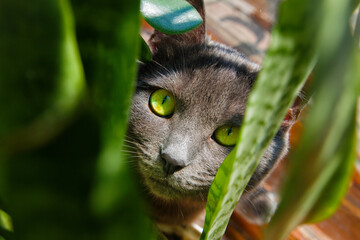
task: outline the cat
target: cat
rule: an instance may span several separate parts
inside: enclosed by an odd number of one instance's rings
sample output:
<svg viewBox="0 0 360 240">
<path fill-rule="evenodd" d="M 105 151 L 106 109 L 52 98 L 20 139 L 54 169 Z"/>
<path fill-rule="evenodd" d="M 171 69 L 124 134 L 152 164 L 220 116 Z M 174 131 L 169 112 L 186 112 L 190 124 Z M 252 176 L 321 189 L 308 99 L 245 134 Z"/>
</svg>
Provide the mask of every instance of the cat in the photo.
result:
<svg viewBox="0 0 360 240">
<path fill-rule="evenodd" d="M 155 30 L 148 43 L 153 55 L 153 61 L 140 63 L 136 90 L 132 102 L 126 143 L 137 159 L 135 169 L 146 194 L 151 210 L 151 214 L 158 223 L 173 224 L 185 224 L 190 222 L 200 213 L 204 211 L 208 191 L 220 165 L 233 148 L 236 132 L 241 125 L 245 111 L 246 100 L 261 67 L 235 50 L 212 40 L 206 35 L 204 1 L 188 0 L 197 9 L 204 21 L 199 27 L 187 33 L 175 35 L 167 35 Z M 239 204 L 244 207 L 244 214 L 258 222 L 266 222 L 274 209 L 274 205 L 263 190 L 257 186 L 279 159 L 286 154 L 288 147 L 288 131 L 294 120 L 293 118 L 281 126 L 268 148 L 245 190 Z M 251 211 L 251 205 L 255 205 Z"/>
</svg>

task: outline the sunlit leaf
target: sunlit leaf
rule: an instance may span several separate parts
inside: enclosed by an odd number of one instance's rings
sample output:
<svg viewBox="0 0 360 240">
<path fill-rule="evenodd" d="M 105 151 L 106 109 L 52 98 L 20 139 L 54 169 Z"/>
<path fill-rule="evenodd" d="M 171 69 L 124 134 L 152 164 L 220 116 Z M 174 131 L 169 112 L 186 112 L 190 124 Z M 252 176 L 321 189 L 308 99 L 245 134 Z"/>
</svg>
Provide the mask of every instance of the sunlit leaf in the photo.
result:
<svg viewBox="0 0 360 240">
<path fill-rule="evenodd" d="M 160 31 L 164 33 L 171 34 L 177 34 L 186 32 L 197 27 L 203 22 L 201 17 L 194 7 L 184 0 L 168 1 L 170 0 L 141 0 L 141 12 L 144 18 L 151 26 Z"/>
<path fill-rule="evenodd" d="M 294 227 L 306 221 L 320 221 L 332 215 L 340 204 L 349 186 L 349 182 L 354 165 L 355 157 L 355 118 L 356 102 L 360 87 L 359 60 L 358 52 L 355 48 L 350 35 L 349 20 L 353 5 L 353 1 L 344 1 L 328 0 L 316 11 L 322 16 L 318 37 L 319 61 L 313 79 L 316 92 L 313 101 L 313 105 L 305 124 L 305 132 L 299 149 L 291 157 L 291 169 L 282 193 L 282 200 L 268 230 L 268 239 L 284 239 Z"/>
<path fill-rule="evenodd" d="M 6 230 L 9 231 L 13 231 L 12 221 L 10 216 L 4 211 L 0 209 L 0 227 L 1 227 Z M 1 236 L 1 232 L 0 234 Z"/>
<path fill-rule="evenodd" d="M 8 238 L 12 235 L 13 227 L 12 221 L 10 216 L 3 210 L 4 208 L 4 206 L 1 200 L 0 201 L 0 239 Z"/>
<path fill-rule="evenodd" d="M 202 239 L 220 239 L 224 232 L 231 214 L 244 189 L 261 158 L 267 146 L 277 131 L 288 109 L 304 83 L 314 65 L 316 56 L 313 40 L 317 19 L 312 10 L 317 4 L 309 1 L 295 0 L 289 0 L 282 3 L 280 10 L 278 22 L 272 33 L 271 45 L 266 57 L 263 68 L 249 97 L 245 114 L 244 122 L 241 129 L 239 143 L 233 151 L 223 162 L 211 186 L 206 207 L 206 218 Z"/>
</svg>

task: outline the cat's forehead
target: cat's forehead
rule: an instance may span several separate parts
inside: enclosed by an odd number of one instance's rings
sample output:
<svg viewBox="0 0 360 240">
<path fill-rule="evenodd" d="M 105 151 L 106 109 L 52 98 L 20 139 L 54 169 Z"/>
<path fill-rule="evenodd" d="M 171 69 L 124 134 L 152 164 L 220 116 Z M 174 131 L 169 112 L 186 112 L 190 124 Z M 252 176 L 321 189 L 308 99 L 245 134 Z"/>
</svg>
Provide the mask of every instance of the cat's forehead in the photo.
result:
<svg viewBox="0 0 360 240">
<path fill-rule="evenodd" d="M 149 85 L 155 88 L 163 88 L 173 93 L 179 102 L 180 107 L 184 107 L 189 113 L 197 115 L 202 112 L 207 112 L 209 117 L 230 119 L 237 118 L 244 113 L 246 100 L 252 85 L 255 80 L 258 68 L 256 64 L 246 60 L 244 57 L 233 50 L 225 47 L 213 45 L 208 45 L 206 48 L 182 50 L 177 49 L 175 54 L 166 61 L 159 56 L 155 57 L 154 61 L 146 70 L 141 72 L 139 85 L 144 84 Z"/>
</svg>

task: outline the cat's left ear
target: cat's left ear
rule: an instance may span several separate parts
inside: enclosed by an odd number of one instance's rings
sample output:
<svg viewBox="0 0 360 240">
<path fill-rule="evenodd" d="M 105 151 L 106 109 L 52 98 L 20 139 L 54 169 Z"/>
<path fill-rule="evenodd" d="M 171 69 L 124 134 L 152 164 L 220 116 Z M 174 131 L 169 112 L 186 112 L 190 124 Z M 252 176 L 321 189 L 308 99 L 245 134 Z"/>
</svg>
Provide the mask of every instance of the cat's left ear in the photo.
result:
<svg viewBox="0 0 360 240">
<path fill-rule="evenodd" d="M 299 116 L 302 111 L 306 106 L 308 103 L 310 98 L 313 94 L 312 79 L 312 73 L 308 78 L 305 84 L 302 88 L 302 89 L 296 98 L 291 108 L 289 109 L 287 114 L 282 123 L 281 128 L 282 128 L 286 130 L 291 128 L 292 126 L 297 120 Z"/>
<path fill-rule="evenodd" d="M 154 54 L 161 48 L 163 44 L 168 44 L 171 42 L 175 42 L 177 45 L 182 44 L 188 45 L 195 44 L 200 44 L 205 42 L 206 35 L 205 18 L 205 13 L 204 4 L 203 0 L 187 0 L 199 13 L 203 20 L 202 24 L 196 28 L 188 32 L 181 34 L 177 34 L 171 35 L 162 33 L 156 30 L 154 32 L 149 40 L 149 46 L 153 54 Z"/>
<path fill-rule="evenodd" d="M 304 96 L 298 96 L 295 100 L 295 101 L 292 107 L 289 109 L 288 110 L 287 114 L 284 119 L 282 123 L 281 127 L 285 129 L 290 129 L 292 126 L 297 120 L 301 112 L 307 103 L 308 102 L 305 98 Z"/>
</svg>

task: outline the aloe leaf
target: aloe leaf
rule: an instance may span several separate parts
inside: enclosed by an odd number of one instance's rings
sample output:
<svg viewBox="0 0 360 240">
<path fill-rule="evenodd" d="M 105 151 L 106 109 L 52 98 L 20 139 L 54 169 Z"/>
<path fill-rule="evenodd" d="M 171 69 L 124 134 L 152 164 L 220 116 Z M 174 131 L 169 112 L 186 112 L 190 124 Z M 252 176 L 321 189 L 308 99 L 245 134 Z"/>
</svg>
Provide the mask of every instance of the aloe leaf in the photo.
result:
<svg viewBox="0 0 360 240">
<path fill-rule="evenodd" d="M 151 61 L 152 59 L 152 55 L 151 51 L 149 47 L 145 41 L 141 36 L 140 38 L 140 42 L 141 40 L 140 47 L 141 45 L 140 49 L 139 60 L 145 62 Z"/>
<path fill-rule="evenodd" d="M 319 197 L 307 215 L 304 222 L 318 222 L 326 219 L 333 215 L 340 205 L 342 200 L 345 196 L 349 187 L 355 164 L 356 158 L 356 125 L 355 121 L 356 103 L 356 99 L 360 94 L 360 84 L 355 81 L 360 78 L 360 72 L 358 68 L 360 64 L 359 53 L 356 57 L 356 49 L 353 48 L 354 57 L 352 52 L 348 52 L 348 66 L 346 72 L 343 77 L 343 88 L 340 88 L 338 81 L 336 88 L 339 92 L 342 90 L 341 95 L 332 107 L 338 110 L 332 113 L 333 115 L 328 117 L 340 120 L 334 122 L 327 130 L 321 129 L 316 130 L 329 132 L 327 139 L 322 144 L 324 149 L 327 144 L 330 144 L 328 139 L 338 139 L 332 144 L 331 151 L 327 146 L 327 156 L 318 156 L 320 162 L 320 158 L 323 157 L 326 166 L 336 162 L 337 166 L 327 183 L 320 189 L 314 190 L 321 192 Z M 296 152 L 300 157 L 294 156 L 294 161 L 299 161 L 299 158 L 303 159 L 305 148 L 309 152 L 316 152 L 304 142 L 304 148 L 300 149 L 304 152 Z M 330 106 L 329 98 L 323 100 Z M 309 119 L 308 127 L 310 132 L 311 120 Z M 337 64 L 337 71 L 341 71 L 338 66 L 341 64 Z M 325 75 L 326 83 L 329 79 Z M 325 171 L 325 165 L 322 172 Z M 330 135 L 331 131 L 334 135 Z M 289 182 L 292 180 L 290 176 Z M 310 194 L 315 195 L 315 193 Z"/>
<path fill-rule="evenodd" d="M 20 150 L 29 149 L 45 143 L 61 131 L 71 120 L 76 111 L 84 92 L 84 81 L 82 68 L 76 45 L 74 34 L 68 30 L 72 22 L 67 10 L 63 10 L 63 21 L 58 21 L 60 17 L 56 9 L 56 5 L 66 5 L 61 2 L 47 3 L 39 0 L 33 3 L 20 1 L 0 1 L 0 27 L 1 31 L 0 46 L 0 107 L 2 114 L 0 114 L 0 151 L 13 152 Z"/>
<path fill-rule="evenodd" d="M 1 50 L 0 61 L 1 108 L 6 114 L 1 113 L 1 127 L 8 127 L 9 132 L 1 131 L 1 137 L 5 136 L 6 144 L 0 144 L 2 148 L 0 152 L 0 195 L 6 206 L 5 212 L 12 216 L 15 231 L 12 236 L 17 239 L 57 239 L 70 234 L 60 234 L 67 231 L 63 227 L 69 220 L 64 224 L 64 219 L 75 204 L 77 195 L 69 194 L 71 188 L 76 180 L 66 186 L 65 181 L 79 161 L 70 161 L 72 164 L 66 165 L 68 159 L 74 160 L 75 150 L 66 156 L 64 145 L 58 144 L 56 153 L 53 146 L 45 151 L 41 144 L 49 144 L 48 140 L 61 132 L 73 122 L 73 117 L 77 114 L 85 88 L 82 65 L 76 43 L 72 12 L 68 1 L 64 0 L 53 1 L 39 0 L 29 1 L 0 1 L 0 17 L 1 31 L 0 46 Z M 3 226 L 0 231 L 7 237 L 8 233 Z M 49 232 L 57 237 L 49 237 Z M 36 149 L 28 149 L 35 146 L 40 147 Z M 76 172 L 76 177 L 82 174 Z M 69 140 L 75 140 L 76 136 Z M 73 218 L 76 214 L 70 214 Z"/>
<path fill-rule="evenodd" d="M 4 211 L 0 209 L 0 227 L 1 227 L 6 230 L 9 231 L 13 231 L 12 221 L 10 216 Z M 1 236 L 1 232 L 0 234 Z"/>
<path fill-rule="evenodd" d="M 167 34 L 177 34 L 186 32 L 195 28 L 199 26 L 203 21 L 200 15 L 194 7 L 185 0 L 167 1 L 169 0 L 141 0 L 141 13 L 144 18 L 151 26 L 160 31 Z"/>
<path fill-rule="evenodd" d="M 2 239 L 1 237 L 5 238 L 9 238 L 11 235 L 13 230 L 13 226 L 11 218 L 2 208 L 3 208 L 3 204 L 0 199 L 0 239 Z"/>
<path fill-rule="evenodd" d="M 356 156 L 355 154 L 356 150 L 355 147 L 356 141 L 355 134 L 355 128 L 353 128 L 354 124 L 353 122 L 349 122 L 349 128 L 344 134 L 343 138 L 344 140 L 338 148 L 337 152 L 334 156 L 332 161 L 336 162 L 336 169 L 332 172 L 331 177 L 323 187 L 320 194 L 319 198 L 313 206 L 303 222 L 310 223 L 314 223 L 319 222 L 325 220 L 333 215 L 340 205 L 342 200 L 345 196 L 349 187 L 352 174 L 354 170 Z M 315 191 L 319 191 L 317 188 Z"/>
<path fill-rule="evenodd" d="M 11 232 L 1 226 L 0 227 L 0 240 L 3 240 L 10 239 L 11 235 L 12 236 Z"/>
<path fill-rule="evenodd" d="M 282 3 L 279 14 L 279 20 L 272 33 L 271 43 L 262 69 L 248 100 L 245 116 L 240 135 L 239 143 L 222 164 L 211 186 L 206 207 L 206 219 L 202 239 L 220 239 L 225 230 L 228 221 L 234 208 L 251 176 L 259 162 L 267 146 L 277 131 L 287 111 L 313 68 L 316 58 L 316 53 L 314 47 L 313 38 L 316 28 L 317 19 L 312 10 L 316 4 L 311 1 L 295 0 L 289 0 Z"/>
<path fill-rule="evenodd" d="M 269 226 L 267 235 L 269 239 L 284 239 L 294 227 L 306 221 L 321 221 L 332 215 L 339 205 L 348 188 L 355 160 L 355 120 L 356 102 L 360 87 L 359 60 L 359 51 L 355 49 L 350 34 L 348 23 L 353 5 L 353 1 L 342 1 L 328 0 L 316 11 L 321 12 L 322 16 L 318 38 L 319 60 L 313 79 L 317 92 L 314 98 L 312 109 L 306 122 L 304 136 L 301 143 L 301 147 L 296 151 L 291 159 L 292 167 L 282 192 L 282 201 Z"/>
<path fill-rule="evenodd" d="M 72 0 L 77 24 L 78 39 L 86 77 L 89 88 L 89 93 L 94 113 L 99 120 L 101 128 L 101 147 L 97 165 L 95 185 L 92 190 L 90 203 L 94 215 L 102 224 L 103 239 L 151 239 L 150 228 L 150 223 L 145 217 L 144 206 L 135 181 L 122 148 L 127 127 L 127 121 L 132 95 L 135 89 L 135 80 L 137 71 L 136 58 L 138 57 L 140 44 L 139 38 L 140 20 L 139 12 L 140 2 L 131 0 L 123 1 L 109 0 L 103 1 L 91 0 L 85 2 L 81 0 Z"/>
</svg>

